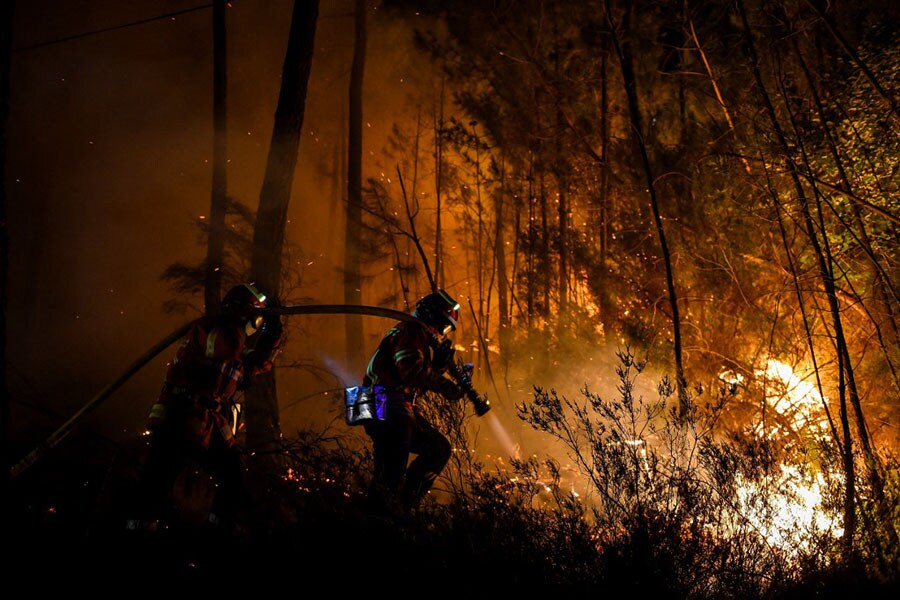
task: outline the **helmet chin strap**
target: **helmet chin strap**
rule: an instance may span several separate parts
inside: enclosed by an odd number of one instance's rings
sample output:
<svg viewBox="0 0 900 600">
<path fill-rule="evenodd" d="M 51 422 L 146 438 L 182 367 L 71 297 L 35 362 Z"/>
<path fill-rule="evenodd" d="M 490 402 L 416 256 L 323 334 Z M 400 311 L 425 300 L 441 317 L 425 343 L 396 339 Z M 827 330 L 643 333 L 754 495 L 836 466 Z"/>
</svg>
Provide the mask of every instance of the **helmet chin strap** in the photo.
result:
<svg viewBox="0 0 900 600">
<path fill-rule="evenodd" d="M 248 318 L 245 324 L 245 332 L 248 337 L 256 333 L 260 328 L 262 326 L 263 318 L 262 316 L 252 316 Z"/>
</svg>

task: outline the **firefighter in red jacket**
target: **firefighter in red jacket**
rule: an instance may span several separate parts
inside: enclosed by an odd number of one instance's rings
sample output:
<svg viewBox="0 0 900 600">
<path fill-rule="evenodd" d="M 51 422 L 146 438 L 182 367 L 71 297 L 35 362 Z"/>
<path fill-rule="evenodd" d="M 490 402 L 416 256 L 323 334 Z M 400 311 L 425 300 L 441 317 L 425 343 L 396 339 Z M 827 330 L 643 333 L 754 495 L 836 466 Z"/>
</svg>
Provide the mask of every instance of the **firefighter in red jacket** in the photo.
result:
<svg viewBox="0 0 900 600">
<path fill-rule="evenodd" d="M 417 403 L 424 392 L 436 392 L 451 400 L 460 399 L 465 394 L 458 385 L 444 375 L 452 358 L 452 350 L 444 353 L 437 348 L 449 348 L 448 344 L 440 346 L 435 342 L 456 328 L 460 305 L 444 291 L 440 290 L 419 300 L 413 314 L 419 319 L 399 322 L 386 334 L 371 358 L 363 382 L 364 386 L 383 386 L 387 393 L 386 414 L 384 420 L 376 420 L 364 426 L 373 443 L 374 465 L 373 485 L 376 498 L 400 501 L 406 510 L 415 509 L 448 462 L 451 455 L 451 445 L 447 438 L 424 417 Z M 415 460 L 408 464 L 410 454 L 416 454 Z"/>
<path fill-rule="evenodd" d="M 170 496 L 176 479 L 189 461 L 194 460 L 203 466 L 216 481 L 217 487 L 209 517 L 209 524 L 220 525 L 226 531 L 233 526 L 242 494 L 244 467 L 240 449 L 235 440 L 240 416 L 240 391 L 250 384 L 253 377 L 272 369 L 272 359 L 280 344 L 283 327 L 279 317 L 254 315 L 253 310 L 266 307 L 266 297 L 251 283 L 234 286 L 223 298 L 219 315 L 199 318 L 186 335 L 174 358 L 168 365 L 164 385 L 150 412 L 148 423 L 150 438 L 148 454 L 142 467 L 139 488 L 143 527 L 150 523 L 177 520 Z"/>
</svg>

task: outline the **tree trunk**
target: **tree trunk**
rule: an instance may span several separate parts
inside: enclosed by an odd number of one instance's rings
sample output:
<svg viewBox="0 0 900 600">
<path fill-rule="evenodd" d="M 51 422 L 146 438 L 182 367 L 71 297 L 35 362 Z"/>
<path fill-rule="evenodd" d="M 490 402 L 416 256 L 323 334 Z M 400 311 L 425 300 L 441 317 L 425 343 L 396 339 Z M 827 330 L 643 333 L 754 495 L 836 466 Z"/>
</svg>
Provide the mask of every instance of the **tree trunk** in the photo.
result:
<svg viewBox="0 0 900 600">
<path fill-rule="evenodd" d="M 673 329 L 674 356 L 676 375 L 676 386 L 680 415 L 686 415 L 688 408 L 688 400 L 683 365 L 679 310 L 670 254 L 660 213 L 652 167 L 644 140 L 633 63 L 627 38 L 620 42 L 616 27 L 612 21 L 611 0 L 605 0 L 606 14 L 614 47 L 620 62 L 629 109 L 633 135 L 639 151 L 644 170 L 651 205 L 666 271 L 666 281 L 672 313 Z M 628 1 L 622 25 L 623 30 L 628 36 L 631 5 Z"/>
<path fill-rule="evenodd" d="M 844 512 L 844 529 L 842 549 L 844 559 L 849 562 L 855 560 L 855 551 L 854 544 L 857 528 L 856 497 L 855 466 L 853 455 L 853 445 L 849 419 L 849 412 L 846 400 L 846 388 L 844 374 L 843 355 L 838 355 L 839 371 L 839 409 L 842 435 L 845 443 L 842 449 L 843 468 L 845 473 L 844 496 L 843 508 Z"/>
<path fill-rule="evenodd" d="M 348 197 L 345 244 L 344 285 L 344 304 L 357 305 L 362 304 L 359 237 L 362 230 L 362 96 L 366 48 L 366 0 L 356 0 L 355 15 L 355 37 L 349 89 L 348 178 Z M 364 365 L 362 318 L 357 315 L 347 315 L 346 320 L 346 330 L 345 334 L 348 371 L 362 373 Z"/>
<path fill-rule="evenodd" d="M 541 293 L 542 297 L 541 310 L 541 315 L 545 321 L 549 319 L 550 311 L 550 284 L 552 277 L 550 270 L 551 263 L 550 250 L 550 231 L 548 211 L 547 194 L 543 163 L 540 166 L 540 182 L 539 189 L 540 199 L 541 235 L 540 256 L 539 265 L 544 271 L 541 275 Z M 546 328 L 546 321 L 544 324 Z"/>
<path fill-rule="evenodd" d="M 799 179 L 798 169 L 792 157 L 789 145 L 761 76 L 757 57 L 743 0 L 737 0 L 737 6 L 744 29 L 744 35 L 754 77 L 762 100 L 777 140 L 788 163 L 788 169 L 801 210 L 801 214 L 808 238 L 813 248 L 823 286 L 825 290 L 834 327 L 834 338 L 839 358 L 843 363 L 843 372 L 846 378 L 850 399 L 856 415 L 857 431 L 868 471 L 869 480 L 880 510 L 885 510 L 883 485 L 876 458 L 869 439 L 867 428 L 861 406 L 853 368 L 843 329 L 840 306 L 837 297 L 832 271 L 830 267 L 830 256 L 820 243 L 805 191 Z M 852 545 L 852 539 L 847 544 Z"/>
<path fill-rule="evenodd" d="M 480 147 L 481 143 L 476 129 L 477 125 L 474 121 L 469 124 L 473 126 L 473 136 L 475 147 L 475 192 L 477 223 L 475 250 L 475 261 L 478 302 L 477 318 L 481 323 L 485 322 L 485 294 L 484 239 L 484 207 L 481 196 L 481 188 Z"/>
<path fill-rule="evenodd" d="M 553 16 L 554 54 L 554 97 L 556 125 L 556 129 L 554 138 L 556 159 L 553 166 L 557 187 L 558 203 L 557 207 L 559 230 L 558 235 L 559 251 L 558 296 L 559 305 L 557 327 L 561 335 L 567 325 L 568 297 L 568 234 L 569 227 L 568 220 L 567 175 L 568 165 L 563 153 L 563 133 L 565 129 L 562 105 L 563 84 L 560 67 L 560 52 L 558 27 L 556 9 Z"/>
<path fill-rule="evenodd" d="M 528 189 L 528 219 L 527 223 L 528 232 L 525 262 L 525 267 L 527 275 L 525 283 L 526 289 L 526 330 L 531 331 L 533 323 L 533 318 L 535 311 L 536 287 L 535 258 L 537 239 L 537 228 L 536 201 L 534 181 L 534 153 L 530 151 L 529 156 Z"/>
<path fill-rule="evenodd" d="M 205 287 L 205 314 L 214 314 L 218 312 L 221 295 L 221 289 L 226 219 L 227 113 L 227 63 L 226 20 L 225 15 L 227 0 L 214 0 L 213 9 L 213 144 L 211 206 L 207 223 L 208 230 Z"/>
<path fill-rule="evenodd" d="M 496 192 L 494 209 L 495 215 L 494 250 L 497 271 L 498 307 L 499 316 L 498 331 L 498 344 L 502 357 L 506 346 L 507 335 L 509 331 L 508 295 L 507 274 L 504 228 L 504 204 L 505 168 L 501 173 L 501 180 L 499 188 Z"/>
<path fill-rule="evenodd" d="M 319 5 L 318 0 L 295 0 L 282 76 L 281 88 L 275 114 L 272 137 L 260 199 L 254 235 L 250 277 L 271 297 L 279 298 L 282 266 L 282 250 L 289 202 L 299 148 L 309 76 L 311 70 Z M 258 377 L 254 385 L 247 389 L 246 400 L 247 446 L 250 451 L 261 452 L 276 450 L 281 435 L 274 369 L 268 373 Z"/>
<path fill-rule="evenodd" d="M 6 163 L 6 127 L 9 110 L 11 54 L 14 10 L 14 0 L 0 2 L 0 511 L 6 516 L 7 490 L 11 458 L 8 445 L 9 419 L 9 396 L 8 383 L 6 375 L 7 339 L 8 273 L 9 265 L 9 235 L 6 212 L 7 199 L 5 183 Z"/>
<path fill-rule="evenodd" d="M 601 151 L 599 156 L 600 170 L 600 178 L 597 219 L 594 223 L 597 257 L 595 297 L 599 312 L 598 319 L 603 325 L 605 334 L 615 319 L 615 313 L 607 287 L 610 279 L 608 266 L 610 230 L 610 195 L 611 189 L 609 156 L 610 134 L 609 75 L 609 35 L 604 35 L 602 39 L 599 88 L 600 134 Z"/>
<path fill-rule="evenodd" d="M 442 224 L 441 220 L 442 204 L 442 191 L 443 143 L 444 115 L 444 78 L 441 82 L 441 88 L 437 106 L 434 112 L 434 144 L 436 212 L 435 219 L 435 285 L 441 289 L 445 281 L 442 241 Z"/>
</svg>

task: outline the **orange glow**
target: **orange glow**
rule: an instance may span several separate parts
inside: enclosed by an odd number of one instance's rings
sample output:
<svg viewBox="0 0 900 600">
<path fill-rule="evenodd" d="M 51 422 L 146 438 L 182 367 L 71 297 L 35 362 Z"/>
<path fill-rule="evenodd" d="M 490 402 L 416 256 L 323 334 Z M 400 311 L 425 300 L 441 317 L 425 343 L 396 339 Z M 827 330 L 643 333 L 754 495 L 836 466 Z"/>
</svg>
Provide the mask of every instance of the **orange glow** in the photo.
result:
<svg viewBox="0 0 900 600">
<path fill-rule="evenodd" d="M 832 511 L 827 511 L 823 505 L 822 490 L 826 483 L 823 474 L 803 472 L 797 465 L 781 464 L 778 471 L 760 483 L 739 481 L 738 494 L 742 512 L 769 544 L 793 552 L 808 550 L 814 533 L 829 532 L 836 537 L 843 534 L 842 516 Z M 770 358 L 765 367 L 756 373 L 765 383 L 765 397 L 768 405 L 786 419 L 793 432 L 806 431 L 818 437 L 826 434 L 823 406 L 829 401 L 820 395 L 814 385 L 798 374 L 789 364 Z M 772 437 L 777 434 L 777 428 L 763 429 L 763 422 L 756 426 L 756 435 Z M 744 379 L 736 374 L 725 374 L 738 384 Z M 766 498 L 767 502 L 760 504 L 758 498 Z"/>
<path fill-rule="evenodd" d="M 826 482 L 821 474 L 804 475 L 798 467 L 790 465 L 781 465 L 780 470 L 763 484 L 745 482 L 739 484 L 738 491 L 741 512 L 769 544 L 789 552 L 807 551 L 813 549 L 810 545 L 816 534 L 829 532 L 836 537 L 843 535 L 843 521 L 841 515 L 825 511 L 821 492 Z M 764 492 L 769 501 L 762 505 L 752 499 L 761 497 Z"/>
<path fill-rule="evenodd" d="M 826 434 L 827 423 L 824 408 L 829 399 L 820 395 L 814 384 L 809 381 L 810 375 L 800 376 L 789 364 L 770 358 L 766 364 L 766 368 L 757 371 L 757 375 L 762 378 L 765 384 L 765 394 L 768 405 L 786 420 L 794 432 L 807 431 L 817 437 Z M 762 434 L 763 423 L 757 425 L 757 433 Z M 771 430 L 768 435 L 774 435 Z"/>
</svg>

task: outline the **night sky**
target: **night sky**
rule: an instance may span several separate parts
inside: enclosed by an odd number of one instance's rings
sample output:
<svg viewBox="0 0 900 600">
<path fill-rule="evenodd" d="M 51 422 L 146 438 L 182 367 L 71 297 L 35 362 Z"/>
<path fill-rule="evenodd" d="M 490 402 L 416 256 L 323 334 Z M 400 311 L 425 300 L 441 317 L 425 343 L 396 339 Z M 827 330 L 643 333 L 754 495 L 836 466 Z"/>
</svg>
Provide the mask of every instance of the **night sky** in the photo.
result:
<svg viewBox="0 0 900 600">
<path fill-rule="evenodd" d="M 151 346 L 198 312 L 165 314 L 162 303 L 175 297 L 160 276 L 175 261 L 198 262 L 206 250 L 194 220 L 209 212 L 212 146 L 212 10 L 208 7 L 170 17 L 44 45 L 59 40 L 205 5 L 186 1 L 41 0 L 17 3 L 11 80 L 7 180 L 10 233 L 9 355 L 14 439 L 48 431 L 91 398 Z M 346 111 L 353 29 L 352 2 L 323 0 L 287 234 L 301 249 L 303 287 L 285 301 L 336 303 L 343 301 L 337 265 L 342 261 L 342 220 L 335 220 L 333 168 Z M 256 210 L 265 165 L 292 7 L 290 0 L 235 0 L 227 12 L 228 58 L 228 194 Z M 365 95 L 364 176 L 378 173 L 374 158 L 395 119 L 413 110 L 412 83 L 417 76 L 429 89 L 429 69 L 410 65 L 412 29 L 393 19 L 388 26 L 371 7 Z M 171 350 L 162 353 L 104 405 L 89 421 L 112 436 L 130 436 L 143 427 L 143 418 L 158 389 Z M 334 316 L 291 320 L 286 359 L 305 356 L 315 347 L 320 361 L 339 337 L 342 321 Z M 322 405 L 306 404 L 283 411 L 287 430 L 308 417 L 330 420 L 338 407 L 326 399 Z M 308 382 L 300 396 L 333 387 L 333 378 Z M 365 324 L 371 339 L 390 324 L 376 320 Z M 58 413 L 53 420 L 27 404 Z M 282 373 L 282 381 L 305 376 Z M 349 369 L 355 376 L 365 365 Z"/>
</svg>

